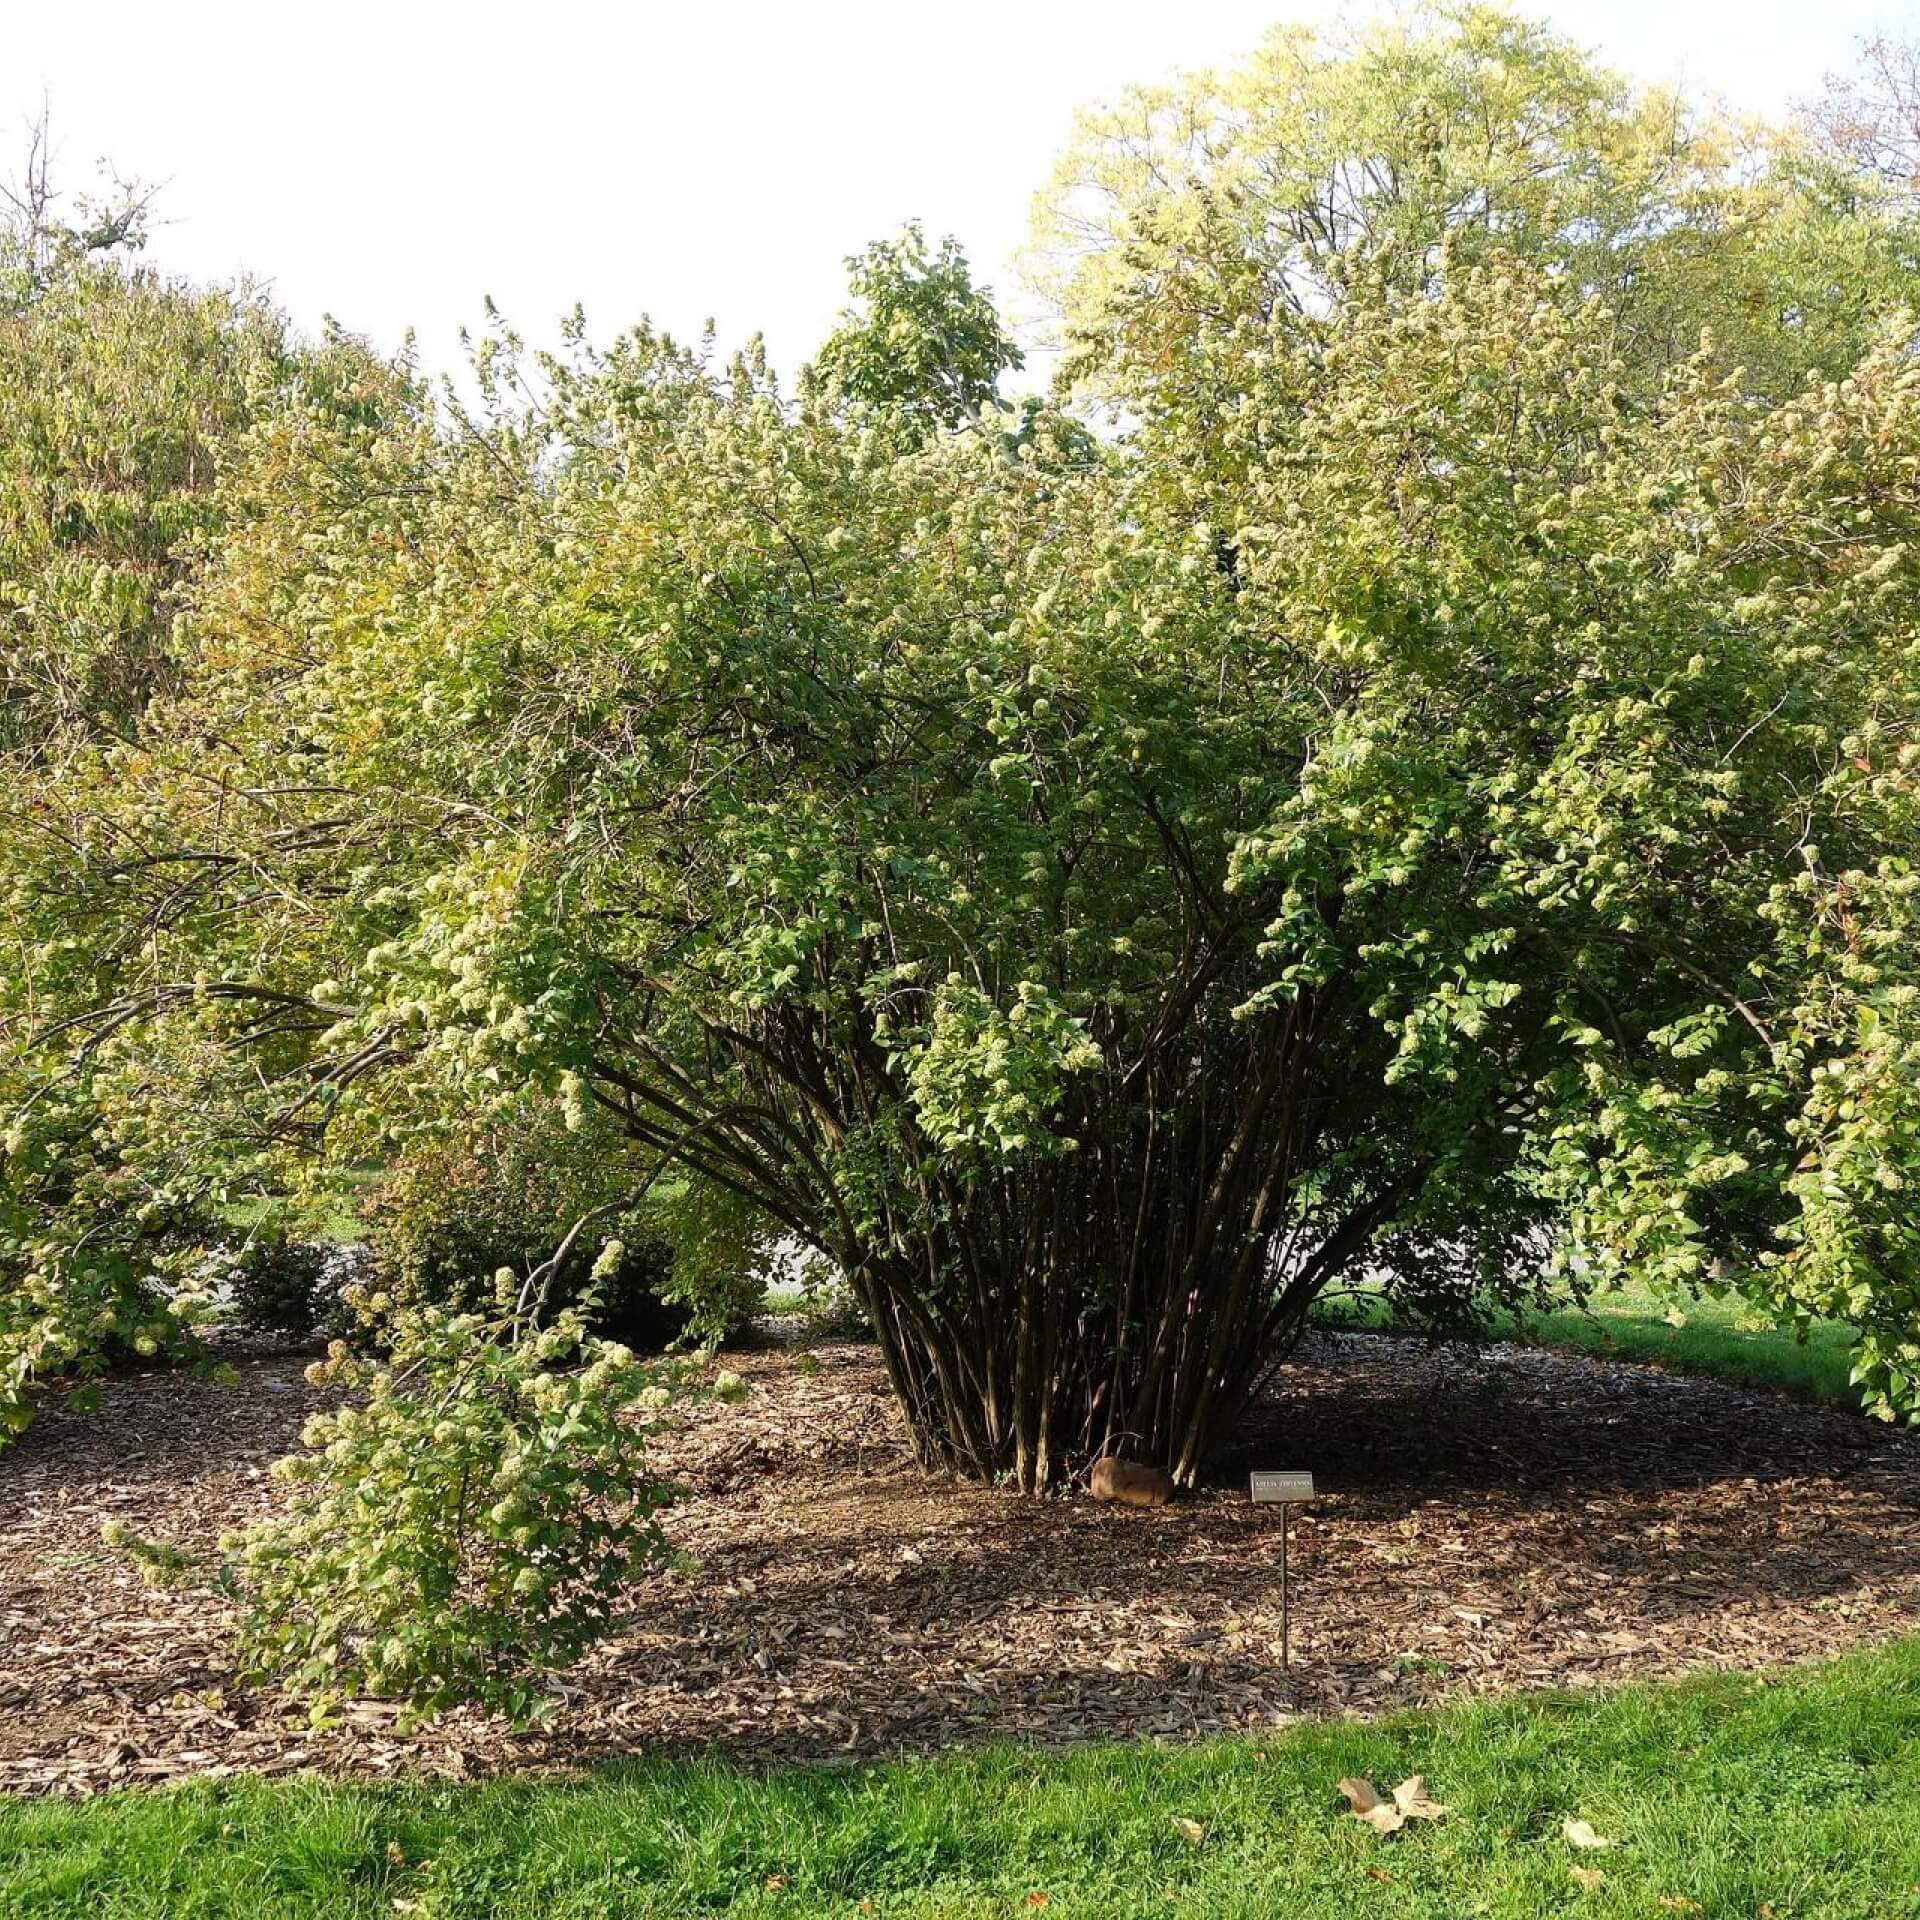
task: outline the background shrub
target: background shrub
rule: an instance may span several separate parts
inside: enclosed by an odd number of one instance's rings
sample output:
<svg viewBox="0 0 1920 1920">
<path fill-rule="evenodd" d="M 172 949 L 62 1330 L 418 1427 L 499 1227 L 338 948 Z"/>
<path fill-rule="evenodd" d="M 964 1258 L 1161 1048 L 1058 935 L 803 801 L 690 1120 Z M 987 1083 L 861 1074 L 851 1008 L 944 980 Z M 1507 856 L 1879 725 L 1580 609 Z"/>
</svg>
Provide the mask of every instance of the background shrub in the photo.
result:
<svg viewBox="0 0 1920 1920">
<path fill-rule="evenodd" d="M 489 1306 L 502 1267 L 527 1280 L 557 1253 L 578 1221 L 593 1216 L 545 1286 L 548 1312 L 580 1302 L 591 1276 L 596 1298 L 587 1314 L 595 1332 L 639 1347 L 656 1350 L 685 1335 L 715 1339 L 735 1329 L 757 1309 L 762 1291 L 749 1242 L 716 1246 L 710 1206 L 703 1208 L 685 1182 L 634 1201 L 635 1168 L 618 1133 L 592 1116 L 570 1115 L 559 1100 L 528 1094 L 478 1127 L 421 1136 L 395 1161 L 362 1210 L 379 1286 L 397 1301 L 473 1312 Z M 620 1243 L 612 1258 L 600 1257 L 609 1239 Z"/>
<path fill-rule="evenodd" d="M 227 1256 L 229 1297 L 236 1317 L 248 1327 L 304 1339 L 318 1334 L 332 1336 L 345 1332 L 352 1318 L 341 1294 L 354 1266 L 346 1249 L 328 1242 L 293 1239 L 276 1234 L 255 1236 Z"/>
</svg>

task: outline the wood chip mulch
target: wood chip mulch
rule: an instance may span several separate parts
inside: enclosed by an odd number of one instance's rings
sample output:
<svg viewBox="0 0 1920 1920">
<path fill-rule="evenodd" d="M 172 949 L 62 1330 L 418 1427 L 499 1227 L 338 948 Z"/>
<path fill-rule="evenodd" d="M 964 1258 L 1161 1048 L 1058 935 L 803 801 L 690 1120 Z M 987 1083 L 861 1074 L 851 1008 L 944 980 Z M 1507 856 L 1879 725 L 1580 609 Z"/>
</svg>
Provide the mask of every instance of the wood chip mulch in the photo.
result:
<svg viewBox="0 0 1920 1920">
<path fill-rule="evenodd" d="M 197 1549 L 269 1509 L 280 1491 L 265 1473 L 318 1403 L 297 1354 L 246 1359 L 238 1390 L 157 1371 L 110 1380 L 102 1413 L 48 1412 L 0 1461 L 0 1789 L 68 1795 L 189 1775 L 318 1771 L 365 1776 L 575 1768 L 616 1754 L 706 1751 L 752 1760 L 856 1758 L 993 1738 L 1182 1737 L 1503 1689 L 1606 1684 L 1656 1673 L 1801 1660 L 1887 1637 L 1920 1624 L 1920 1439 L 1844 1414 L 1645 1369 L 1518 1347 L 1465 1348 L 1332 1334 L 1316 1337 L 1284 1372 L 1218 1487 L 1159 1511 L 1114 1510 L 1071 1495 L 1040 1501 L 926 1479 L 911 1467 L 871 1349 L 849 1345 L 728 1356 L 753 1386 L 743 1407 L 700 1406 L 664 1452 L 691 1492 L 669 1523 L 701 1569 L 653 1578 L 634 1594 L 634 1624 L 565 1677 L 553 1730 L 524 1736 L 465 1712 L 402 1738 L 386 1703 L 357 1703 L 325 1733 L 275 1694 L 234 1685 L 225 1605 L 210 1593 L 156 1590 L 99 1540 L 106 1518 Z M 1326 1496 L 1293 1512 L 1293 1670 L 1282 1671 L 1276 1513 L 1246 1500 L 1248 1465 L 1311 1468 Z"/>
</svg>

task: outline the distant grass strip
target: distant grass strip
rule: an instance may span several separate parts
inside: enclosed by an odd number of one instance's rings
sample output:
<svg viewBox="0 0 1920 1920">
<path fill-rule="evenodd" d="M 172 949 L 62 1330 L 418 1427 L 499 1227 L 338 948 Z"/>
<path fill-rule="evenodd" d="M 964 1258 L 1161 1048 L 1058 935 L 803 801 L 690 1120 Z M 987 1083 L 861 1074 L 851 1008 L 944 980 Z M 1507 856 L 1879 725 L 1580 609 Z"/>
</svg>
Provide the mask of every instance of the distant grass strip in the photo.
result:
<svg viewBox="0 0 1920 1920">
<path fill-rule="evenodd" d="M 1586 1311 L 1568 1308 L 1551 1312 L 1495 1315 L 1492 1336 L 1589 1353 L 1602 1358 L 1650 1361 L 1671 1369 L 1855 1410 L 1860 1406 L 1859 1390 L 1850 1382 L 1852 1332 L 1844 1324 L 1816 1322 L 1805 1340 L 1756 1320 L 1743 1302 L 1706 1299 L 1688 1302 L 1677 1325 L 1671 1305 L 1643 1288 L 1629 1287 L 1594 1296 Z M 1315 1311 L 1315 1323 L 1324 1327 L 1416 1333 L 1419 1329 L 1398 1326 L 1383 1302 L 1341 1300 Z M 796 1286 L 777 1286 L 767 1291 L 766 1312 L 789 1313 L 803 1309 L 810 1297 Z"/>
<path fill-rule="evenodd" d="M 0 1806 L 0 1912 L 10 1920 L 279 1920 L 283 1916 L 416 1916 L 423 1920 L 585 1920 L 616 1916 L 1006 1916 L 1093 1920 L 1188 1914 L 1214 1920 L 1336 1920 L 1357 1916 L 1536 1920 L 1540 1915 L 1886 1920 L 1920 1917 L 1920 1640 L 1791 1674 L 1638 1687 L 1604 1698 L 1535 1697 L 1183 1747 L 1107 1744 L 1054 1753 L 1002 1749 L 858 1768 L 747 1772 L 717 1763 L 628 1763 L 577 1782 L 347 1788 L 312 1782 L 197 1787 L 84 1802 Z M 1344 1814 L 1336 1780 L 1361 1773 L 1384 1789 L 1417 1770 L 1452 1813 L 1385 1841 Z M 1583 1819 L 1614 1847 L 1577 1853 L 1562 1835 L 1567 1818 Z M 1204 1829 L 1196 1845 L 1174 1822 Z"/>
<path fill-rule="evenodd" d="M 1816 1323 L 1803 1343 L 1790 1333 L 1753 1321 L 1743 1302 L 1704 1299 L 1687 1303 L 1677 1325 L 1669 1304 L 1643 1289 L 1627 1288 L 1594 1296 L 1586 1313 L 1572 1308 L 1551 1312 L 1496 1316 L 1494 1336 L 1589 1352 L 1597 1357 L 1652 1361 L 1671 1369 L 1854 1409 L 1860 1405 L 1858 1389 L 1850 1383 L 1852 1330 L 1835 1322 Z M 1384 1305 L 1335 1303 L 1316 1320 L 1323 1325 L 1389 1330 L 1394 1326 Z"/>
</svg>

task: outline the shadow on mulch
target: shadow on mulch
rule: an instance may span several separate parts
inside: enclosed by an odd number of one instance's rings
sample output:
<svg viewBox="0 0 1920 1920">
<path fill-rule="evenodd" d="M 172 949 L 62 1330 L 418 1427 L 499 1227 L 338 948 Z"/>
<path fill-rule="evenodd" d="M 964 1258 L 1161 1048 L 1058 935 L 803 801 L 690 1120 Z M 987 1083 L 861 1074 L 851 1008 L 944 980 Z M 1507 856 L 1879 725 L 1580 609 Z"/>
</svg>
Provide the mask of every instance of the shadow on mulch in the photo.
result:
<svg viewBox="0 0 1920 1920">
<path fill-rule="evenodd" d="M 1717 1479 L 1772 1478 L 1885 1459 L 1903 1439 L 1858 1414 L 1630 1363 L 1609 1362 L 1518 1343 L 1473 1345 L 1366 1334 L 1329 1334 L 1310 1339 L 1282 1391 L 1266 1398 L 1212 1478 L 1219 1484 L 1243 1485 L 1248 1468 L 1305 1452 L 1315 1459 L 1321 1484 L 1336 1489 L 1380 1487 L 1417 1499 L 1438 1490 L 1529 1488 L 1601 1491 L 1698 1486 Z"/>
<path fill-rule="evenodd" d="M 401 1740 L 386 1705 L 357 1703 L 341 1728 L 317 1735 L 277 1697 L 230 1686 L 226 1612 L 212 1594 L 152 1592 L 98 1542 L 103 1518 L 203 1547 L 268 1508 L 278 1493 L 264 1472 L 325 1397 L 304 1383 L 299 1356 L 244 1360 L 239 1390 L 163 1373 L 111 1380 L 100 1416 L 52 1411 L 0 1460 L 0 1786 L 66 1793 L 183 1774 L 318 1767 L 356 1775 L 578 1765 L 622 1754 L 705 1751 L 758 1760 L 845 1758 L 998 1738 L 1182 1737 L 1498 1689 L 1602 1684 L 1658 1673 L 1809 1658 L 1913 1628 L 1920 1611 L 1920 1440 L 1852 1416 L 1644 1369 L 1525 1347 L 1439 1347 L 1370 1335 L 1316 1335 L 1285 1370 L 1216 1485 L 1163 1511 L 1114 1510 L 1071 1495 L 1033 1502 L 914 1471 L 870 1348 L 760 1349 L 728 1356 L 754 1389 L 743 1408 L 700 1407 L 660 1451 L 663 1466 L 691 1489 L 669 1526 L 702 1565 L 640 1587 L 629 1628 L 565 1677 L 553 1732 L 521 1737 L 467 1713 Z M 1247 1466 L 1310 1467 L 1326 1495 L 1293 1518 L 1293 1667 L 1282 1671 L 1276 1520 L 1244 1497 Z"/>
</svg>

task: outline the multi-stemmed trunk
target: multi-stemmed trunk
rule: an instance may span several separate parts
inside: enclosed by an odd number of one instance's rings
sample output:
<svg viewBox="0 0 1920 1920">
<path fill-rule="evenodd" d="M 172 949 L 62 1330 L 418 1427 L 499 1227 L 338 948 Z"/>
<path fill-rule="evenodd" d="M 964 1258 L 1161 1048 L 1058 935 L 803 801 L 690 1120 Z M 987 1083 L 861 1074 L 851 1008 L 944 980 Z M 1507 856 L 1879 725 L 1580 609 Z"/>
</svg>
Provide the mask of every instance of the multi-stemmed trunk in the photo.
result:
<svg viewBox="0 0 1920 1920">
<path fill-rule="evenodd" d="M 923 1462 L 1034 1491 L 1059 1482 L 1084 1461 L 1109 1452 L 1161 1465 L 1182 1485 L 1196 1479 L 1265 1377 L 1298 1337 L 1314 1299 L 1358 1260 L 1398 1191 L 1390 1172 L 1348 1187 L 1337 1207 L 1309 1204 L 1305 1191 L 1327 1108 L 1282 1039 L 1268 1064 L 1240 1080 L 1238 1103 L 1194 1101 L 1184 1113 L 1145 1106 L 1079 1116 L 1078 1149 L 943 1191 L 917 1215 L 932 1223 L 852 1262 L 851 1272 Z"/>
<path fill-rule="evenodd" d="M 655 1051 L 649 1078 L 603 1071 L 599 1091 L 637 1137 L 759 1201 L 777 1221 L 839 1263 L 862 1300 L 922 1463 L 1038 1492 L 1105 1452 L 1153 1463 L 1190 1484 L 1304 1324 L 1313 1301 L 1356 1264 L 1423 1170 L 1374 1142 L 1380 1063 L 1359 1060 L 1337 996 L 1308 988 L 1287 1004 L 1240 1021 L 1201 1013 L 1213 977 L 1203 967 L 1172 992 L 1147 1044 L 1130 1049 L 1102 1034 L 1108 1066 L 1087 1077 L 1038 1150 L 1009 1164 L 961 1163 L 920 1139 L 879 1050 L 795 1016 L 748 1039 L 727 1034 L 741 1101 L 702 1112 L 696 1085 Z M 885 1142 L 856 1201 L 839 1170 L 860 1127 Z"/>
<path fill-rule="evenodd" d="M 1109 1453 L 1164 1465 L 1178 1483 L 1191 1484 L 1225 1437 L 1270 1368 L 1284 1356 L 1303 1326 L 1319 1282 L 1271 1286 L 1243 1305 L 1208 1311 L 1198 1302 L 1163 1297 L 1153 1313 L 1124 1322 L 1115 1308 L 1124 1297 L 1124 1276 L 1111 1271 L 1086 1274 L 1025 1272 L 981 1302 L 932 1303 L 878 1262 L 856 1276 L 893 1389 L 908 1419 L 922 1463 L 1037 1491 L 1062 1481 L 1077 1464 Z"/>
</svg>

